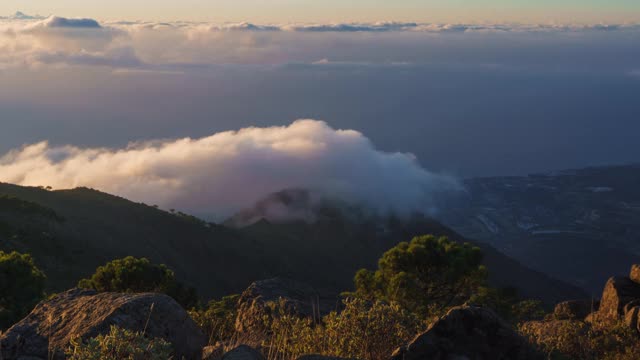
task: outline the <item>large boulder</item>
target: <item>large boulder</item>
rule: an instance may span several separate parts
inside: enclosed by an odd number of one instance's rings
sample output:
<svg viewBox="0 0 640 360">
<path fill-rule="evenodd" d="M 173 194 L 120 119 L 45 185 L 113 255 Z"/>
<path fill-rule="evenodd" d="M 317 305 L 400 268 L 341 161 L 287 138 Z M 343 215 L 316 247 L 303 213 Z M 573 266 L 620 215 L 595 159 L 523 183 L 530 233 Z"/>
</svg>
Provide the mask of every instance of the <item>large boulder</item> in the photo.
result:
<svg viewBox="0 0 640 360">
<path fill-rule="evenodd" d="M 452 309 L 444 316 L 430 326 L 427 331 L 415 338 L 410 344 L 395 351 L 391 360 L 421 360 L 425 359 L 436 360 L 519 360 L 542 359 L 541 355 L 521 336 L 514 331 L 510 325 L 501 319 L 492 311 L 484 308 L 467 306 Z"/>
<path fill-rule="evenodd" d="M 598 318 L 604 320 L 617 320 L 623 318 L 625 314 L 624 310 L 626 305 L 635 300 L 640 300 L 640 284 L 633 281 L 629 278 L 625 277 L 612 277 L 607 282 L 604 289 L 598 314 Z"/>
<path fill-rule="evenodd" d="M 205 337 L 183 308 L 169 296 L 149 293 L 143 294 L 99 293 L 91 290 L 72 289 L 39 304 L 28 316 L 8 330 L 0 339 L 0 358 L 4 360 L 41 359 L 65 359 L 64 351 L 68 348 L 71 339 L 77 337 L 84 340 L 109 332 L 112 325 L 135 331 L 143 332 L 150 337 L 163 338 L 172 344 L 175 358 L 200 359 L 202 350 L 207 341 Z"/>
<path fill-rule="evenodd" d="M 273 278 L 252 283 L 242 294 L 238 303 L 238 313 L 235 326 L 237 331 L 242 334 L 258 334 L 264 332 L 263 323 L 265 316 L 276 316 L 273 309 L 283 306 L 287 313 L 314 319 L 319 319 L 336 308 L 336 300 L 323 298 L 315 289 L 308 285 L 297 281 L 281 278 Z"/>
<path fill-rule="evenodd" d="M 598 310 L 599 308 L 600 302 L 595 300 L 574 300 L 570 301 L 567 301 L 557 304 L 554 310 L 553 314 L 555 319 L 560 320 L 581 320 L 585 319 L 588 315 Z"/>
</svg>

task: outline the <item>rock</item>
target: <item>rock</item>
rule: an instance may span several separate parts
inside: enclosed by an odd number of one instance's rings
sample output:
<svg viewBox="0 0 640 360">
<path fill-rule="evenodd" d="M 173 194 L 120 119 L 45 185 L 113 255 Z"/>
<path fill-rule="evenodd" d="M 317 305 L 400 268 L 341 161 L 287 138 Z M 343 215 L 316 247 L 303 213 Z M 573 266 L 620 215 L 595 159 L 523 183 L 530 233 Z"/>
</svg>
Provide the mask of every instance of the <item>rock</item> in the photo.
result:
<svg viewBox="0 0 640 360">
<path fill-rule="evenodd" d="M 242 294 L 238 303 L 238 313 L 235 326 L 237 331 L 242 334 L 257 334 L 265 332 L 262 321 L 265 315 L 273 316 L 270 304 L 278 304 L 281 300 L 286 312 L 302 317 L 318 319 L 335 309 L 337 301 L 321 298 L 318 292 L 309 285 L 297 281 L 281 278 L 275 278 L 252 283 Z"/>
<path fill-rule="evenodd" d="M 223 355 L 222 360 L 265 360 L 264 356 L 259 352 L 251 347 L 244 345 L 240 345 L 240 346 Z"/>
<path fill-rule="evenodd" d="M 300 357 L 296 360 L 351 360 L 353 359 L 348 359 L 336 357 L 319 355 L 305 355 Z"/>
<path fill-rule="evenodd" d="M 624 315 L 624 306 L 635 300 L 640 300 L 640 284 L 637 283 L 626 277 L 612 277 L 607 282 L 604 289 L 598 314 L 598 318 L 605 320 L 614 320 L 622 318 Z"/>
<path fill-rule="evenodd" d="M 220 343 L 217 344 L 212 346 L 207 346 L 203 348 L 202 353 L 202 360 L 219 360 L 223 357 L 224 353 L 224 345 Z"/>
<path fill-rule="evenodd" d="M 553 314 L 555 319 L 560 320 L 582 320 L 586 318 L 589 314 L 598 310 L 599 308 L 600 302 L 596 300 L 575 300 L 571 301 L 567 301 L 557 304 L 554 310 Z"/>
<path fill-rule="evenodd" d="M 444 316 L 430 326 L 427 331 L 418 336 L 408 345 L 395 351 L 391 360 L 421 360 L 425 359 L 444 360 L 466 359 L 471 360 L 520 360 L 539 359 L 543 358 L 525 339 L 514 331 L 510 325 L 498 317 L 493 311 L 478 307 L 465 306 L 452 309 Z"/>
<path fill-rule="evenodd" d="M 58 295 L 49 300 L 41 302 L 28 316 L 8 330 L 0 339 L 0 357 L 4 360 L 20 360 L 28 358 L 39 359 L 65 359 L 64 353 L 73 337 L 79 337 L 84 340 L 109 332 L 112 325 L 135 331 L 143 332 L 150 337 L 158 337 L 172 343 L 175 357 L 188 359 L 201 359 L 202 348 L 206 343 L 205 337 L 183 308 L 167 295 L 146 293 L 142 294 L 98 293 L 91 290 L 73 289 Z"/>
<path fill-rule="evenodd" d="M 640 284 L 640 264 L 635 264 L 633 265 L 632 265 L 630 273 L 630 279 L 636 283 Z"/>
<path fill-rule="evenodd" d="M 630 328 L 640 332 L 640 324 L 638 320 L 639 320 L 640 312 L 640 306 L 636 306 L 627 310 L 625 313 L 625 324 Z"/>
</svg>

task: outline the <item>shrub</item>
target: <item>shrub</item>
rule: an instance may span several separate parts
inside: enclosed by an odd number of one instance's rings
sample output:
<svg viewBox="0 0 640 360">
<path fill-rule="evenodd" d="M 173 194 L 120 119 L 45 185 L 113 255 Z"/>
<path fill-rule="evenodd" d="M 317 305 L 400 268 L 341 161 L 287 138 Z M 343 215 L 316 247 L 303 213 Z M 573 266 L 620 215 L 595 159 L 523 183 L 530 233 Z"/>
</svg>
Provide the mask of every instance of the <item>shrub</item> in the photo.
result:
<svg viewBox="0 0 640 360">
<path fill-rule="evenodd" d="M 237 315 L 237 306 L 240 295 L 226 296 L 219 300 L 214 300 L 210 301 L 205 309 L 195 310 L 191 310 L 189 313 L 192 318 L 209 338 L 209 343 L 214 344 L 219 341 L 224 341 L 233 338 L 235 334 L 235 322 Z"/>
<path fill-rule="evenodd" d="M 415 237 L 410 243 L 403 242 L 386 252 L 379 261 L 378 269 L 374 272 L 362 268 L 356 275 L 354 281 L 356 290 L 353 295 L 372 301 L 377 300 L 398 303 L 406 309 L 424 316 L 441 313 L 450 307 L 464 303 L 486 282 L 487 272 L 482 263 L 482 254 L 480 249 L 469 244 L 459 244 L 444 237 L 437 238 L 431 235 Z"/>
<path fill-rule="evenodd" d="M 0 251 L 0 329 L 4 329 L 12 325 L 28 314 L 38 302 L 44 298 L 44 292 L 46 276 L 36 267 L 31 256 L 27 254 L 21 254 L 17 252 L 7 253 Z"/>
<path fill-rule="evenodd" d="M 72 360 L 166 360 L 171 358 L 172 348 L 171 344 L 162 339 L 157 338 L 151 339 L 144 336 L 144 334 L 112 326 L 108 335 L 101 335 L 83 342 L 79 339 L 72 339 L 70 348 L 66 351 L 67 359 Z"/>
<path fill-rule="evenodd" d="M 312 319 L 302 318 L 286 313 L 283 306 L 278 306 L 279 315 L 271 318 L 270 323 L 270 330 L 271 336 L 263 344 L 268 359 L 293 359 L 305 354 L 320 354 L 328 356 L 374 360 L 388 359 L 395 349 L 411 340 L 419 331 L 422 324 L 416 316 L 410 313 L 397 304 L 390 304 L 379 301 L 370 303 L 362 299 L 355 298 L 344 300 L 344 309 L 341 313 L 333 312 L 326 316 L 320 324 L 316 325 Z"/>
<path fill-rule="evenodd" d="M 135 293 L 144 292 L 155 292 L 167 294 L 173 298 L 184 307 L 188 309 L 197 305 L 198 299 L 195 289 L 188 287 L 176 280 L 175 273 L 163 264 L 152 264 L 147 258 L 135 258 L 130 256 L 123 259 L 114 260 L 102 266 L 97 268 L 96 272 L 89 278 L 80 280 L 78 287 L 93 289 L 100 292 L 131 292 Z"/>
<path fill-rule="evenodd" d="M 544 318 L 545 312 L 542 301 L 536 300 L 523 300 L 519 298 L 515 289 L 511 288 L 497 289 L 489 287 L 480 287 L 468 302 L 481 306 L 489 308 L 493 310 L 504 319 L 516 325 L 527 321 L 540 320 Z"/>
<path fill-rule="evenodd" d="M 640 359 L 640 340 L 636 331 L 630 328 L 622 322 L 608 323 L 597 321 L 593 324 L 575 320 L 562 320 L 545 323 L 531 323 L 521 326 L 521 331 L 532 342 L 545 351 L 550 359 L 599 360 L 627 360 Z"/>
</svg>

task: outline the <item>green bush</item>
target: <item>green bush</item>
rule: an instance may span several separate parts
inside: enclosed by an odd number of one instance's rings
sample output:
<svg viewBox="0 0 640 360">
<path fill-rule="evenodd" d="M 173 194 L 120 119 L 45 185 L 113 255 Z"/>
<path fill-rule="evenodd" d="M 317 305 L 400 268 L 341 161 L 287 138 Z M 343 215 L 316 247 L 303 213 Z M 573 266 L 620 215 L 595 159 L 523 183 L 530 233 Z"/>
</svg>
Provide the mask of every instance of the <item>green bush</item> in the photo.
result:
<svg viewBox="0 0 640 360">
<path fill-rule="evenodd" d="M 72 360 L 166 360 L 171 358 L 172 348 L 171 344 L 162 339 L 157 338 L 151 339 L 144 336 L 144 334 L 112 326 L 108 335 L 101 335 L 83 342 L 79 339 L 72 339 L 70 348 L 66 351 L 67 359 Z"/>
<path fill-rule="evenodd" d="M 235 322 L 237 315 L 237 306 L 240 295 L 226 296 L 219 300 L 213 300 L 209 302 L 206 308 L 202 309 L 189 311 L 190 316 L 209 338 L 209 343 L 214 344 L 219 341 L 223 341 L 231 339 L 235 334 Z"/>
<path fill-rule="evenodd" d="M 175 273 L 163 264 L 152 264 L 147 258 L 135 258 L 130 256 L 123 259 L 114 260 L 103 266 L 97 268 L 96 272 L 89 278 L 80 280 L 78 287 L 92 289 L 101 292 L 125 292 L 129 293 L 152 292 L 164 293 L 172 297 L 185 308 L 189 309 L 197 305 L 198 299 L 195 289 L 188 287 L 176 280 Z"/>
<path fill-rule="evenodd" d="M 486 282 L 487 272 L 482 263 L 482 254 L 479 248 L 466 244 L 459 244 L 444 237 L 437 238 L 431 235 L 415 237 L 411 242 L 403 242 L 386 252 L 378 263 L 378 268 L 375 272 L 363 269 L 356 274 L 354 281 L 356 290 L 352 295 L 372 301 L 379 300 L 398 303 L 409 311 L 426 316 L 441 313 L 449 307 L 462 304 L 475 294 Z"/>
<path fill-rule="evenodd" d="M 596 360 L 635 360 L 640 359 L 640 341 L 637 331 L 632 329 L 623 322 L 596 321 L 592 323 L 574 320 L 560 320 L 547 323 L 525 323 L 519 329 L 529 340 L 547 353 L 549 359 Z"/>
<path fill-rule="evenodd" d="M 284 306 L 276 306 L 273 310 L 280 313 L 269 320 L 269 333 L 273 334 L 262 344 L 268 359 L 294 359 L 305 354 L 320 354 L 328 356 L 369 360 L 377 360 L 388 359 L 395 349 L 411 340 L 424 326 L 423 322 L 397 304 L 390 304 L 379 301 L 370 303 L 362 299 L 355 298 L 344 300 L 344 310 L 340 312 L 333 312 L 325 317 L 320 324 L 315 324 L 312 319 L 302 318 L 287 313 Z"/>
<path fill-rule="evenodd" d="M 44 292 L 46 276 L 36 267 L 31 256 L 27 254 L 21 254 L 17 252 L 7 253 L 0 251 L 0 329 L 6 329 L 28 314 L 38 302 L 44 298 Z"/>
</svg>

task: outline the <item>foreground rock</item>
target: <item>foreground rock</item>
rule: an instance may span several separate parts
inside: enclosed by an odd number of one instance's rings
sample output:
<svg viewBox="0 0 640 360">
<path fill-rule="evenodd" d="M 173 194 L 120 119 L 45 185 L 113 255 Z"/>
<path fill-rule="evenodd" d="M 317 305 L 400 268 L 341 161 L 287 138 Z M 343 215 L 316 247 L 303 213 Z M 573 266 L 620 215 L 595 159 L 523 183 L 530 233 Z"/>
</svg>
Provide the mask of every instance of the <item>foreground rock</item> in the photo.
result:
<svg viewBox="0 0 640 360">
<path fill-rule="evenodd" d="M 235 326 L 237 331 L 242 334 L 257 334 L 265 331 L 262 320 L 266 316 L 274 316 L 272 306 L 283 305 L 286 312 L 302 317 L 319 319 L 336 308 L 336 300 L 322 299 L 317 291 L 308 285 L 297 281 L 281 278 L 275 278 L 252 283 L 244 292 L 239 299 L 238 308 L 238 314 Z"/>
<path fill-rule="evenodd" d="M 395 351 L 391 360 L 421 360 L 425 359 L 442 360 L 502 360 L 519 360 L 542 359 L 541 355 L 522 337 L 492 311 L 484 308 L 464 306 L 452 309 L 444 316 L 430 326 L 427 331 L 417 337 L 408 345 Z"/>
<path fill-rule="evenodd" d="M 640 284 L 640 264 L 633 264 L 630 273 L 630 279 L 635 282 Z"/>
<path fill-rule="evenodd" d="M 305 355 L 300 357 L 296 360 L 354 360 L 352 359 L 348 359 L 336 357 L 319 355 Z"/>
<path fill-rule="evenodd" d="M 572 301 L 567 301 L 557 304 L 554 310 L 553 315 L 556 320 L 584 320 L 587 316 L 593 312 L 598 310 L 601 302 L 594 300 L 574 300 Z"/>
<path fill-rule="evenodd" d="M 626 277 L 613 277 L 608 280 L 605 286 L 602 297 L 601 304 L 599 311 L 599 316 L 603 319 L 618 319 L 625 316 L 625 306 L 635 300 L 640 300 L 640 284 L 637 283 Z"/>
<path fill-rule="evenodd" d="M 10 360 L 65 359 L 64 352 L 68 347 L 70 340 L 74 337 L 85 339 L 108 333 L 112 325 L 135 331 L 144 331 L 146 335 L 165 339 L 173 345 L 175 358 L 200 359 L 203 346 L 206 342 L 205 337 L 181 306 L 168 296 L 159 294 L 137 294 L 99 293 L 89 290 L 74 289 L 60 294 L 50 300 L 40 303 L 27 317 L 11 328 L 0 338 L 1 359 Z"/>
<path fill-rule="evenodd" d="M 265 360 L 264 356 L 259 352 L 251 347 L 244 345 L 240 345 L 240 346 L 223 355 L 222 360 Z"/>
</svg>

